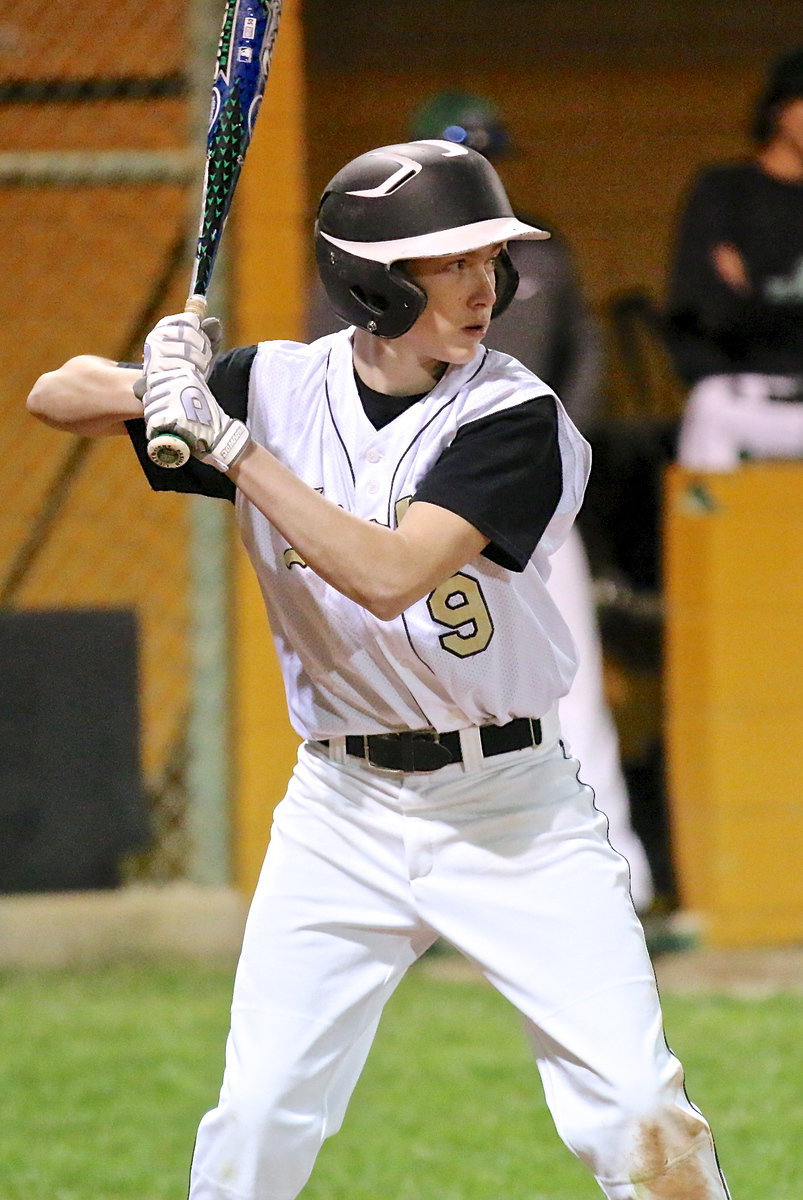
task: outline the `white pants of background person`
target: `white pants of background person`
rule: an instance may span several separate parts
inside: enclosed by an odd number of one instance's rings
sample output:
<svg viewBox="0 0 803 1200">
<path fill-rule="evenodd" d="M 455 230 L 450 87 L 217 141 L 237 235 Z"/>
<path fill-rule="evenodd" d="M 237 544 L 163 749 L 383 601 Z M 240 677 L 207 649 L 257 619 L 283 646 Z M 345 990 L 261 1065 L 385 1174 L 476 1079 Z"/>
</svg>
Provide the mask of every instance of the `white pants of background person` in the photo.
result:
<svg viewBox="0 0 803 1200">
<path fill-rule="evenodd" d="M 792 459 L 803 457 L 803 402 L 785 398 L 803 395 L 803 378 L 751 374 L 709 376 L 694 386 L 689 394 L 681 425 L 677 456 L 681 465 L 689 469 L 704 471 L 725 471 L 735 469 L 743 458 L 762 459 Z"/>
<path fill-rule="evenodd" d="M 551 559 L 552 571 L 548 584 L 549 590 L 568 625 L 577 646 L 579 666 L 571 691 L 560 702 L 560 719 L 565 741 L 581 765 L 580 778 L 594 789 L 598 805 L 608 817 L 610 842 L 629 862 L 633 900 L 638 912 L 646 911 L 654 896 L 653 882 L 646 853 L 631 824 L 629 795 L 621 764 L 617 730 L 604 694 L 601 642 L 594 604 L 591 573 L 579 531 L 574 526 L 567 539 Z"/>
<path fill-rule="evenodd" d="M 727 1200 L 708 1125 L 685 1094 L 682 1066 L 666 1045 L 653 969 L 628 890 L 628 866 L 607 840 L 607 823 L 561 743 L 556 707 L 542 717 L 543 744 L 483 760 L 474 729 L 479 765 L 451 764 L 438 771 L 414 774 L 376 769 L 350 756 L 340 763 L 315 742 L 303 744 L 286 796 L 277 808 L 266 859 L 251 906 L 235 983 L 224 1079 L 218 1106 L 201 1121 L 194 1154 L 190 1200 L 294 1200 L 303 1189 L 324 1139 L 338 1131 L 386 1002 L 407 970 L 438 936 L 463 953 L 522 1016 L 549 1106 L 560 1136 L 594 1174 L 607 1200 Z M 421 1088 L 426 1088 L 426 1028 L 413 1049 L 423 1054 Z M 387 1112 L 388 1136 L 398 1136 L 391 1111 Z"/>
</svg>

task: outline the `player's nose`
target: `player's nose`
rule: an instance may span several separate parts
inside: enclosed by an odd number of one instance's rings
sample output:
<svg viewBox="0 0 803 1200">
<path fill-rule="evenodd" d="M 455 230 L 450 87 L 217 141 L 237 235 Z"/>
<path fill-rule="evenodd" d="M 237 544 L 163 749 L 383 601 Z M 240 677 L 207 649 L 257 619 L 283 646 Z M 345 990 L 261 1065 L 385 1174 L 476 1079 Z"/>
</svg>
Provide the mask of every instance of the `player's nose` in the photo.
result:
<svg viewBox="0 0 803 1200">
<path fill-rule="evenodd" d="M 494 269 L 483 266 L 477 269 L 473 282 L 472 301 L 476 304 L 493 304 L 496 296 L 496 281 Z"/>
</svg>

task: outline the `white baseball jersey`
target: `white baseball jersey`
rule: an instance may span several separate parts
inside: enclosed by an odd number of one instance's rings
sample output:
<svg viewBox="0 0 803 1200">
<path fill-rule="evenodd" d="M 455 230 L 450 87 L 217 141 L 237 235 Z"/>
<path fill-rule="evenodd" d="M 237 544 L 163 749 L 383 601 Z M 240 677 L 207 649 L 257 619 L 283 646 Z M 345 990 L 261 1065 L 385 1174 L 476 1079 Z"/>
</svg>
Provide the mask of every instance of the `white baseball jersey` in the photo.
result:
<svg viewBox="0 0 803 1200">
<path fill-rule="evenodd" d="M 517 716 L 541 717 L 569 688 L 576 669 L 575 648 L 567 628 L 545 586 L 551 553 L 564 541 L 582 501 L 590 463 L 590 450 L 550 388 L 513 358 L 480 346 L 469 364 L 449 367 L 438 384 L 428 393 L 378 429 L 369 420 L 358 393 L 352 361 L 352 330 L 346 329 L 312 343 L 266 342 L 248 350 L 247 393 L 235 401 L 253 436 L 306 483 L 343 508 L 363 518 L 394 528 L 413 497 L 450 507 L 484 531 L 482 502 L 465 494 L 444 501 L 442 490 L 428 491 L 432 471 L 462 432 L 540 401 L 552 416 L 545 438 L 559 447 L 555 508 L 549 505 L 535 550 L 482 554 L 393 621 L 383 622 L 319 578 L 263 516 L 225 477 L 191 459 L 189 469 L 205 483 L 187 487 L 234 498 L 241 532 L 262 589 L 282 669 L 291 721 L 299 734 L 313 739 L 430 727 L 442 732 L 490 722 L 504 724 Z M 140 446 L 140 455 L 153 486 L 184 489 L 183 472 L 153 469 Z M 523 509 L 536 508 L 540 497 L 515 494 Z M 536 491 L 541 480 L 530 470 L 524 485 Z M 514 422 L 502 437 L 516 437 L 520 429 Z M 475 491 L 480 494 L 490 486 L 480 478 Z"/>
<path fill-rule="evenodd" d="M 581 502 L 589 467 L 589 449 L 558 403 L 563 489 L 558 508 L 525 571 L 516 573 L 481 556 L 393 621 L 383 622 L 315 576 L 251 503 L 238 495 L 237 510 L 243 537 L 260 581 L 283 670 L 292 722 L 300 734 L 314 738 L 428 726 L 443 731 L 491 721 L 502 724 L 518 716 L 539 716 L 568 688 L 576 668 L 572 640 L 546 589 L 549 553 L 563 541 Z M 510 357 L 480 348 L 467 366 L 449 368 L 431 392 L 379 431 L 366 419 L 354 381 L 350 330 L 311 343 L 266 342 L 260 345 L 251 372 L 247 421 L 253 436 L 313 488 L 355 515 L 394 527 L 426 475 L 462 425 L 540 395 L 553 396 L 548 387 Z"/>
</svg>

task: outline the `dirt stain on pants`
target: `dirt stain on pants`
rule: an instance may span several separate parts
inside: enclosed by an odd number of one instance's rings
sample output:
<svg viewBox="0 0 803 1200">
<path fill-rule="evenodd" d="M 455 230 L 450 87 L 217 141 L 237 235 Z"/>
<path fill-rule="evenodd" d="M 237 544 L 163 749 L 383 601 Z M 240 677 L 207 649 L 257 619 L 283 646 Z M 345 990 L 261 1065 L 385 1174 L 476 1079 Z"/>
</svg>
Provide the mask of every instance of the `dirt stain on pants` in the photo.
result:
<svg viewBox="0 0 803 1200">
<path fill-rule="evenodd" d="M 704 1123 L 690 1114 L 674 1114 L 671 1126 L 656 1120 L 643 1125 L 637 1142 L 636 1165 L 631 1177 L 639 1200 L 728 1200 L 728 1193 L 719 1173 L 710 1136 L 701 1127 Z"/>
</svg>

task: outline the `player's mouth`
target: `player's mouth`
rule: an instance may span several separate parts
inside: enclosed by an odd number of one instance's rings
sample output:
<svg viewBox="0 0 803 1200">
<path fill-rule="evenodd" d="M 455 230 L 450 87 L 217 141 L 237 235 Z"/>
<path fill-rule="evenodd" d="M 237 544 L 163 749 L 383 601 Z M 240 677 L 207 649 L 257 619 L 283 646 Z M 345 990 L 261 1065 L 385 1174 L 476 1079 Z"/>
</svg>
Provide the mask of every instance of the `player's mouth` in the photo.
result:
<svg viewBox="0 0 803 1200">
<path fill-rule="evenodd" d="M 480 340 L 484 337 L 488 327 L 488 322 L 479 322 L 466 325 L 462 327 L 462 332 L 468 336 Z"/>
</svg>

